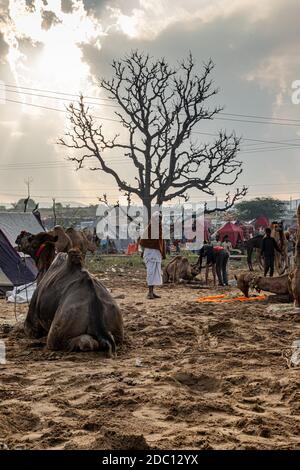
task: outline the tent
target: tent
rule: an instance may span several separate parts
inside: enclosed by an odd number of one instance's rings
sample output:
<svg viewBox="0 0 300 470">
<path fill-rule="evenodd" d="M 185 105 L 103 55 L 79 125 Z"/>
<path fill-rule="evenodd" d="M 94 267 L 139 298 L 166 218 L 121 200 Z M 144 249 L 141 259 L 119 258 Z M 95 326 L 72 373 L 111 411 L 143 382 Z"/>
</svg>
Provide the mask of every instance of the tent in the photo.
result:
<svg viewBox="0 0 300 470">
<path fill-rule="evenodd" d="M 26 255 L 20 255 L 16 250 L 15 240 L 22 230 L 35 234 L 44 230 L 36 217 L 31 213 L 16 213 L 6 212 L 0 214 L 0 290 L 5 291 L 12 287 L 30 283 L 35 280 L 37 273 L 36 266 L 30 257 Z M 10 285 L 7 284 L 9 280 Z"/>
<path fill-rule="evenodd" d="M 262 228 L 266 228 L 270 226 L 270 223 L 268 218 L 262 215 L 255 219 L 253 223 L 256 230 L 257 230 L 262 227 Z"/>
<path fill-rule="evenodd" d="M 13 289 L 13 285 L 12 283 L 2 270 L 0 267 L 0 296 L 4 295 L 7 290 L 9 290 Z"/>
<path fill-rule="evenodd" d="M 231 222 L 228 222 L 220 228 L 217 232 L 220 236 L 221 237 L 221 241 L 223 241 L 225 235 L 228 235 L 229 239 L 232 244 L 233 247 L 236 247 L 237 243 L 244 240 L 244 236 L 243 229 L 238 225 Z"/>
<path fill-rule="evenodd" d="M 6 237 L 0 229 L 0 269 L 12 284 L 12 285 L 17 286 L 30 283 L 34 281 L 37 274 L 37 270 L 35 266 L 31 263 L 31 259 L 28 257 L 21 258 L 20 254 L 13 248 Z M 5 282 L 1 281 L 0 288 L 5 286 Z"/>
<path fill-rule="evenodd" d="M 1 212 L 0 213 L 0 229 L 4 234 L 13 248 L 16 246 L 15 241 L 21 231 L 26 231 L 33 234 L 36 234 L 45 230 L 41 224 L 38 219 L 34 214 L 30 213 Z"/>
</svg>

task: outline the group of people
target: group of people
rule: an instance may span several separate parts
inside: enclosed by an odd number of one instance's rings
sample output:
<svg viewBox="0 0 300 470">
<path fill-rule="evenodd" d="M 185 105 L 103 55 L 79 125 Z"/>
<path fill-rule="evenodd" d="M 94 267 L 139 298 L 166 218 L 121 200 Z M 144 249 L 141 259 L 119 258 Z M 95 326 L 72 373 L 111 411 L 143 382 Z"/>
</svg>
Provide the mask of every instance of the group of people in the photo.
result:
<svg viewBox="0 0 300 470">
<path fill-rule="evenodd" d="M 265 277 L 269 274 L 272 278 L 274 274 L 275 256 L 276 251 L 281 254 L 283 254 L 275 239 L 271 235 L 271 229 L 266 227 L 265 231 L 265 235 L 262 242 L 261 254 L 264 260 L 264 275 Z M 287 243 L 288 267 L 289 270 L 293 270 L 294 266 L 295 246 L 295 242 L 289 232 L 285 232 L 285 236 Z"/>
<path fill-rule="evenodd" d="M 155 213 L 152 217 L 150 222 L 139 242 L 142 252 L 142 256 L 146 266 L 147 271 L 148 299 L 155 299 L 161 297 L 154 292 L 154 287 L 162 284 L 161 267 L 162 259 L 166 258 L 166 246 L 162 234 L 161 214 Z M 211 242 L 205 241 L 202 248 L 200 250 L 197 265 L 201 271 L 203 259 L 206 258 L 206 283 L 208 283 L 209 268 L 212 269 L 214 284 L 216 283 L 216 275 L 220 286 L 228 286 L 228 262 L 232 246 L 228 236 L 225 236 L 222 241 L 217 233 L 215 240 Z M 154 224 L 157 224 L 157 236 L 153 238 L 152 233 Z"/>
<path fill-rule="evenodd" d="M 207 285 L 208 283 L 209 271 L 211 268 L 212 272 L 214 285 L 216 284 L 216 275 L 217 277 L 219 286 L 228 286 L 228 263 L 231 251 L 232 251 L 232 245 L 227 234 L 224 236 L 222 242 L 219 234 L 217 234 L 214 240 L 210 242 L 205 240 L 203 246 L 200 250 L 197 264 L 201 272 L 203 259 L 206 258 L 206 268 L 205 281 Z"/>
<path fill-rule="evenodd" d="M 142 254 L 147 270 L 147 282 L 149 290 L 148 295 L 149 299 L 160 298 L 154 291 L 154 286 L 162 285 L 161 266 L 162 261 L 166 256 L 166 245 L 162 233 L 162 219 L 160 213 L 154 213 L 149 224 L 139 242 L 142 249 Z M 228 263 L 232 249 L 232 245 L 227 234 L 221 239 L 220 234 L 216 234 L 214 240 L 210 241 L 205 240 L 203 245 L 199 252 L 199 257 L 196 266 L 201 271 L 203 267 L 202 264 L 206 259 L 205 271 L 205 281 L 208 285 L 209 271 L 212 271 L 214 285 L 216 285 L 216 279 L 217 277 L 219 286 L 228 286 Z M 275 251 L 282 252 L 276 241 L 271 235 L 271 228 L 266 228 L 264 237 L 262 241 L 261 254 L 264 260 L 264 276 L 270 275 L 272 277 L 274 273 L 275 255 Z M 288 254 L 290 269 L 293 262 L 295 245 L 291 237 L 286 234 L 286 238 L 288 243 Z M 152 230 L 152 225 L 157 223 L 158 231 L 156 238 L 151 236 Z"/>
</svg>

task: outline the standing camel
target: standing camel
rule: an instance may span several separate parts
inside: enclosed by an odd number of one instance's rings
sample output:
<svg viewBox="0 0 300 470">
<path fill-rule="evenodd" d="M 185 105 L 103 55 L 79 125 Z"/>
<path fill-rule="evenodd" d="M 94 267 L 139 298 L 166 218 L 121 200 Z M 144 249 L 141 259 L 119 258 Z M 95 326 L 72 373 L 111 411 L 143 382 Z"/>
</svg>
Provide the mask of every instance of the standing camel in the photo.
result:
<svg viewBox="0 0 300 470">
<path fill-rule="evenodd" d="M 271 236 L 275 239 L 282 253 L 276 252 L 275 255 L 275 267 L 278 275 L 282 275 L 288 268 L 288 242 L 285 235 L 283 226 L 283 222 L 272 222 L 271 227 Z"/>
</svg>

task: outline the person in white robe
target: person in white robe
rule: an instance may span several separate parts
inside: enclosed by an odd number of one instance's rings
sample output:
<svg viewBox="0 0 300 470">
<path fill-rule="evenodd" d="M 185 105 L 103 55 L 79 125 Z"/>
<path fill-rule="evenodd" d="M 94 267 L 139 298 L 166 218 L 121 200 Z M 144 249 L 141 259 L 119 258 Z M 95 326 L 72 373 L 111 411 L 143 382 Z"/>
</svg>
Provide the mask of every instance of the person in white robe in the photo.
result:
<svg viewBox="0 0 300 470">
<path fill-rule="evenodd" d="M 143 258 L 146 266 L 147 274 L 148 293 L 147 298 L 152 299 L 160 298 L 161 297 L 154 292 L 154 286 L 158 286 L 162 284 L 162 271 L 161 269 L 162 259 L 165 259 L 165 243 L 162 236 L 162 227 L 160 214 L 158 212 L 153 214 L 151 220 L 140 241 L 140 245 L 143 250 Z M 159 224 L 156 238 L 151 231 L 151 227 L 153 227 L 155 223 Z"/>
</svg>

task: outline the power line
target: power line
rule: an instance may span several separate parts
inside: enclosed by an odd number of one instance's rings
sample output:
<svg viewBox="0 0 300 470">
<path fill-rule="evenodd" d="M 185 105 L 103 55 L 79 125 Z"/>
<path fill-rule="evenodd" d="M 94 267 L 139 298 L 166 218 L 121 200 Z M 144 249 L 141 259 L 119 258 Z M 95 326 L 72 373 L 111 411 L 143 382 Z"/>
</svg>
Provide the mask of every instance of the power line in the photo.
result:
<svg viewBox="0 0 300 470">
<path fill-rule="evenodd" d="M 296 122 L 300 123 L 300 119 L 286 118 L 278 118 L 271 116 L 266 117 L 266 116 L 248 114 L 230 113 L 221 112 L 217 114 L 236 117 L 243 117 L 248 118 L 261 119 L 270 121 L 274 120 L 277 121 L 281 121 Z M 73 94 L 66 92 L 60 92 L 52 90 L 48 90 L 36 88 L 28 87 L 24 87 L 17 85 L 4 84 L 5 86 L 11 88 L 24 89 L 34 91 L 44 92 L 49 93 L 62 95 L 71 96 L 79 98 L 82 95 L 78 94 Z M 108 101 L 112 102 L 112 98 L 108 98 L 93 96 L 83 96 L 83 98 L 101 100 Z M 119 105 L 114 105 L 117 107 Z M 36 95 L 39 96 L 41 95 Z"/>
<path fill-rule="evenodd" d="M 26 105 L 49 110 L 57 111 L 65 113 L 68 111 L 60 109 L 44 106 L 31 103 L 23 103 L 15 100 L 7 99 L 6 101 L 13 103 Z M 280 148 L 276 148 L 272 147 L 270 148 L 254 149 L 251 151 L 242 151 L 244 154 L 249 153 L 257 153 L 263 151 L 263 152 L 270 151 L 274 151 L 283 150 Z M 109 118 L 95 116 L 91 116 L 97 119 L 106 120 L 121 123 L 118 120 Z M 126 161 L 122 160 L 111 160 L 106 162 L 111 163 L 117 163 L 126 164 L 130 163 L 130 161 Z M 291 144 L 293 145 L 286 145 L 286 146 L 282 148 L 285 150 L 290 149 L 294 149 L 295 147 L 299 147 L 299 145 L 295 144 Z M 196 133 L 206 135 L 213 135 L 215 134 L 204 133 L 193 131 L 193 133 Z M 246 140 L 250 140 L 259 142 L 259 140 L 260 139 L 244 139 Z M 261 139 L 260 143 L 261 142 L 267 143 L 269 141 L 262 141 Z M 278 143 L 283 143 L 279 141 Z"/>
<path fill-rule="evenodd" d="M 290 139 L 278 141 L 270 140 L 265 140 L 249 138 L 242 137 L 242 140 L 247 141 L 260 143 L 277 144 L 281 144 L 286 145 L 286 143 L 293 141 L 300 141 L 300 139 Z M 201 132 L 197 131 L 193 131 L 193 133 L 204 135 L 212 136 L 217 137 L 219 136 L 219 134 L 213 133 Z"/>
<path fill-rule="evenodd" d="M 296 146 L 277 147 L 269 147 L 256 149 L 250 150 L 243 150 L 239 151 L 244 155 L 245 154 L 250 154 L 259 153 L 279 151 L 291 150 L 295 150 L 295 149 L 300 147 L 300 145 L 298 145 Z"/>
<path fill-rule="evenodd" d="M 38 105 L 31 103 L 25 103 L 14 100 L 8 99 L 6 99 L 6 101 L 14 103 L 19 104 L 45 109 L 49 110 L 62 112 L 66 114 L 67 112 L 66 110 L 50 107 L 39 105 Z M 115 119 L 97 116 L 91 116 L 97 119 L 111 121 L 120 123 L 120 121 Z M 216 134 L 212 134 L 195 131 L 193 131 L 193 133 L 206 135 L 210 135 L 219 136 Z M 299 147 L 299 146 L 295 144 L 295 145 L 285 147 L 282 149 L 288 148 Z M 259 142 L 259 140 L 257 139 L 243 139 L 246 140 L 255 140 Z M 267 148 L 264 148 L 263 151 L 267 151 Z M 261 140 L 260 140 L 260 142 L 265 142 Z M 245 153 L 245 151 L 242 152 Z"/>
<path fill-rule="evenodd" d="M 58 109 L 58 108 L 49 107 L 41 105 L 37 105 L 32 103 L 26 103 L 15 100 L 7 99 L 7 97 L 4 101 L 18 104 L 40 108 L 49 110 L 62 112 L 66 114 L 67 112 L 67 110 Z M 115 119 L 103 117 L 93 116 L 91 116 L 97 119 L 111 121 L 120 123 L 120 121 Z"/>
<path fill-rule="evenodd" d="M 78 94 L 73 94 L 66 92 L 62 92 L 50 90 L 41 89 L 37 88 L 25 87 L 13 85 L 5 84 L 6 87 L 35 91 L 50 93 L 61 95 L 77 97 L 78 99 L 82 95 Z M 103 98 L 92 96 L 83 96 L 83 98 L 92 99 L 103 100 L 107 101 L 111 101 L 111 99 L 109 98 Z"/>
<path fill-rule="evenodd" d="M 267 117 L 256 115 L 239 114 L 235 113 L 225 113 L 221 112 L 218 114 L 222 115 L 238 117 L 252 118 L 257 119 L 280 121 L 283 121 L 296 122 L 300 123 L 300 119 L 283 118 Z"/>
<path fill-rule="evenodd" d="M 277 125 L 293 127 L 300 127 L 300 126 L 300 120 L 293 120 L 295 119 L 289 120 L 284 118 L 281 120 L 288 121 L 294 121 L 292 122 L 281 122 L 265 121 L 247 120 L 243 119 L 225 118 L 221 118 L 216 117 L 212 118 L 215 120 L 230 121 L 243 123 L 264 124 Z M 32 103 L 27 103 L 19 102 L 15 100 L 5 99 L 9 102 L 38 107 L 45 109 L 53 110 L 63 112 L 68 112 L 65 110 L 58 109 L 56 108 L 52 108 L 40 105 L 35 105 Z M 102 117 L 98 116 L 91 116 L 97 119 L 106 120 L 120 123 L 120 121 L 115 119 Z M 224 115 L 235 115 L 235 114 L 220 113 Z M 299 124 L 294 124 L 293 122 L 299 122 Z M 262 117 L 260 119 L 266 119 L 268 118 Z M 113 104 L 112 107 L 116 107 Z M 236 114 L 238 116 L 244 116 L 240 115 Z"/>
<path fill-rule="evenodd" d="M 249 120 L 245 120 L 230 118 L 219 118 L 215 117 L 212 119 L 217 120 L 228 121 L 244 123 L 261 124 L 265 124 L 285 126 L 294 127 L 300 127 L 300 124 L 285 123 L 283 122 L 281 123 L 277 122 L 265 121 L 267 122 L 261 121 Z"/>
<path fill-rule="evenodd" d="M 36 97 L 49 99 L 53 99 L 59 101 L 66 101 L 70 102 L 70 98 L 57 97 L 53 96 L 37 94 L 26 92 L 21 92 L 14 90 L 5 90 L 10 93 L 14 93 L 23 95 Z M 109 107 L 120 108 L 116 105 L 112 105 L 103 103 L 85 102 L 86 106 L 87 105 L 104 106 Z"/>
</svg>

